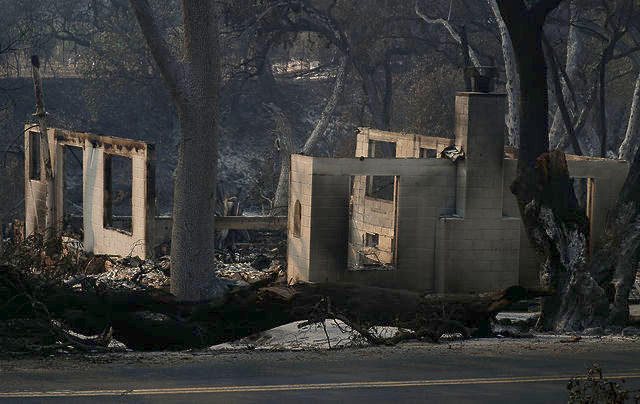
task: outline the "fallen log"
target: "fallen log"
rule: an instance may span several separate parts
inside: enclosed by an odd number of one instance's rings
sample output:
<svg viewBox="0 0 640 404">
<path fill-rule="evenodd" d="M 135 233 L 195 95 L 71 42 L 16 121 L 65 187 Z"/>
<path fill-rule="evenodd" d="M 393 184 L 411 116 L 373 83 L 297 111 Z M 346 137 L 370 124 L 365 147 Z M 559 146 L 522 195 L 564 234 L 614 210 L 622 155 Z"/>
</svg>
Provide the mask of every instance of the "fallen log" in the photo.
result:
<svg viewBox="0 0 640 404">
<path fill-rule="evenodd" d="M 313 322 L 333 318 L 343 320 L 372 343 L 391 343 L 411 337 L 437 342 L 444 332 L 459 332 L 466 336 L 485 336 L 490 334 L 490 320 L 500 311 L 512 303 L 525 299 L 550 295 L 550 291 L 530 289 L 514 286 L 499 292 L 475 295 L 423 295 L 410 291 L 331 283 L 313 284 L 300 283 L 292 286 L 276 286 L 240 289 L 231 292 L 223 305 L 214 305 L 210 302 L 184 303 L 175 301 L 171 295 L 118 292 L 98 293 L 90 291 L 80 293 L 63 289 L 51 293 L 44 303 L 52 314 L 76 331 L 98 333 L 111 325 L 114 337 L 134 350 L 151 350 L 199 348 L 230 341 L 295 321 L 306 320 Z M 411 335 L 390 340 L 377 340 L 366 332 L 372 325 L 393 326 L 414 331 Z"/>
<path fill-rule="evenodd" d="M 274 278 L 241 287 L 230 281 L 230 289 L 224 302 L 181 303 L 168 293 L 158 289 L 137 291 L 99 286 L 86 277 L 80 291 L 54 277 L 50 278 L 27 271 L 21 271 L 10 265 L 0 265 L 0 293 L 4 298 L 0 304 L 0 321 L 36 320 L 32 324 L 42 331 L 43 340 L 49 343 L 52 336 L 60 340 L 63 327 L 87 335 L 104 334 L 110 337 L 99 338 L 88 345 L 98 345 L 112 337 L 137 350 L 183 349 L 204 347 L 237 339 L 295 321 L 319 322 L 328 319 L 340 319 L 373 344 L 391 344 L 410 337 L 437 342 L 444 332 L 460 332 L 464 337 L 490 335 L 490 322 L 499 311 L 520 300 L 552 295 L 550 291 L 513 286 L 498 292 L 474 295 L 426 295 L 410 291 L 348 284 L 322 283 L 315 284 L 301 283 L 290 286 L 273 284 Z M 381 339 L 367 331 L 373 326 L 393 326 L 409 331 L 390 339 Z M 45 324 L 56 324 L 52 328 Z"/>
</svg>

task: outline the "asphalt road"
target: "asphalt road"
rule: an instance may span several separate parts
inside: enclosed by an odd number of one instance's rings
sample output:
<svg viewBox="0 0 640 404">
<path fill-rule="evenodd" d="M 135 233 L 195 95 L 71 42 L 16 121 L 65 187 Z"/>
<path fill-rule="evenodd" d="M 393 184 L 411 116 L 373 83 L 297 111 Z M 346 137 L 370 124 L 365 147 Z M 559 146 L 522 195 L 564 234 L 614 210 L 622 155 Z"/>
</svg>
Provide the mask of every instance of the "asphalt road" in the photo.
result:
<svg viewBox="0 0 640 404">
<path fill-rule="evenodd" d="M 567 401 L 566 382 L 573 376 L 584 375 L 586 368 L 597 362 L 608 375 L 625 375 L 627 388 L 640 388 L 640 340 L 584 340 L 573 344 L 560 343 L 557 339 L 544 342 L 528 340 L 497 340 L 433 345 L 425 344 L 407 344 L 395 347 L 303 352 L 279 352 L 181 353 L 127 354 L 0 361 L 0 402 L 21 403 L 156 403 L 218 403 L 296 403 L 300 402 L 377 403 L 403 402 L 456 403 L 561 403 Z"/>
</svg>

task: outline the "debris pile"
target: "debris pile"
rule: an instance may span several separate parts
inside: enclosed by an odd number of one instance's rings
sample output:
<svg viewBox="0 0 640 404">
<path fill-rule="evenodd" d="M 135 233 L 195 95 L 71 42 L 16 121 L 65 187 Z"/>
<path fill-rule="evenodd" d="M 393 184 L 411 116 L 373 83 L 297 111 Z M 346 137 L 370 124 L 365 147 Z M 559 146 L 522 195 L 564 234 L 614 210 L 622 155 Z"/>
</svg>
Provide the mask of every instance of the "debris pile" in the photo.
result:
<svg viewBox="0 0 640 404">
<path fill-rule="evenodd" d="M 142 260 L 137 257 L 121 257 L 87 254 L 78 240 L 68 237 L 60 237 L 46 242 L 40 234 L 21 240 L 11 239 L 4 243 L 4 250 L 0 257 L 0 293 L 4 301 L 0 315 L 0 351 L 7 355 L 63 353 L 73 351 L 108 351 L 119 345 L 114 341 L 117 332 L 135 334 L 135 327 L 142 327 L 143 322 L 164 324 L 168 327 L 185 328 L 183 315 L 191 316 L 188 305 L 179 309 L 170 293 L 170 256 L 163 256 L 156 259 Z M 253 284 L 266 285 L 284 276 L 284 250 L 274 245 L 261 244 L 256 246 L 247 245 L 233 250 L 221 250 L 211 268 L 219 277 L 232 280 L 231 284 Z M 136 322 L 132 320 L 147 312 L 151 314 Z M 197 341 L 187 341 L 184 346 L 197 345 Z M 158 328 L 154 325 L 154 338 L 158 339 Z"/>
<path fill-rule="evenodd" d="M 117 289 L 125 289 L 136 291 L 159 289 L 169 292 L 170 284 L 170 257 L 166 255 L 155 259 L 142 260 L 137 257 L 121 257 L 101 255 L 88 255 L 82 250 L 82 246 L 79 241 L 65 237 L 62 242 L 67 252 L 84 256 L 84 271 L 65 280 L 65 284 L 80 290 L 87 285 L 94 285 L 100 288 Z M 257 244 L 245 243 L 240 243 L 217 252 L 213 268 L 219 278 L 252 283 L 273 279 L 284 280 L 286 276 L 285 271 L 285 249 L 282 241 L 266 238 L 265 242 Z"/>
</svg>

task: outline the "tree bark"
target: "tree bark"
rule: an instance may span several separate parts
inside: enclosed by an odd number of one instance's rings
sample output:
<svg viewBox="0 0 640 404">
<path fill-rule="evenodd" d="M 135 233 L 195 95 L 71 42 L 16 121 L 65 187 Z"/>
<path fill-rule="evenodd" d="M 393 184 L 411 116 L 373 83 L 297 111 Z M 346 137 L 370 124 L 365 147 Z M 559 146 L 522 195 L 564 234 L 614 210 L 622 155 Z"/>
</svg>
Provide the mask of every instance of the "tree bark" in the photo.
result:
<svg viewBox="0 0 640 404">
<path fill-rule="evenodd" d="M 181 301 L 199 301 L 223 298 L 225 291 L 224 286 L 215 276 L 213 269 L 215 248 L 214 235 L 217 159 L 217 141 L 219 136 L 218 101 L 220 85 L 220 54 L 218 34 L 219 11 L 213 1 L 183 0 L 182 5 L 184 28 L 184 58 L 179 61 L 173 55 L 153 16 L 148 0 L 130 0 L 147 43 L 177 106 L 180 124 L 180 137 L 178 163 L 174 188 L 173 220 L 171 250 L 171 292 Z"/>
</svg>

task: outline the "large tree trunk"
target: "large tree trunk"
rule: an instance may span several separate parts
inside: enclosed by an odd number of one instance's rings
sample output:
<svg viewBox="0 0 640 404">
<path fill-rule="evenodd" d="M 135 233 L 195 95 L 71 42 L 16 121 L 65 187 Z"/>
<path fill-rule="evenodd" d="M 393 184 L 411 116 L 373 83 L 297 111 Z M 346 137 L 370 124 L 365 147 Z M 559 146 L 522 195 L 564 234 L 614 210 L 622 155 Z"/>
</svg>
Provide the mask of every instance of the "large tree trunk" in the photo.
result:
<svg viewBox="0 0 640 404">
<path fill-rule="evenodd" d="M 558 150 L 539 156 L 535 169 L 536 191 L 534 196 L 526 205 L 521 207 L 524 224 L 530 239 L 542 261 L 540 276 L 542 286 L 556 291 L 555 295 L 544 300 L 539 326 L 543 329 L 562 331 L 567 330 L 580 330 L 586 328 L 606 325 L 608 311 L 608 303 L 604 291 L 590 275 L 588 264 L 589 260 L 589 232 L 587 219 L 584 210 L 579 207 L 571 183 L 564 153 Z"/>
<path fill-rule="evenodd" d="M 175 59 L 163 34 L 158 27 L 148 0 L 131 0 L 132 6 L 152 54 L 157 63 L 178 108 L 181 134 L 178 163 L 175 182 L 171 252 L 171 291 L 179 300 L 200 301 L 223 297 L 225 290 L 213 272 L 215 247 L 214 243 L 218 128 L 218 99 L 220 87 L 220 55 L 218 33 L 219 10 L 214 2 L 204 2 L 197 0 L 182 0 L 184 30 L 184 56 L 182 60 Z"/>
<path fill-rule="evenodd" d="M 526 232 L 542 263 L 540 274 L 542 284 L 554 289 L 556 293 L 553 297 L 545 299 L 540 325 L 543 329 L 572 330 L 604 324 L 607 316 L 608 303 L 604 292 L 591 276 L 587 268 L 589 235 L 585 212 L 579 209 L 570 179 L 564 154 L 560 151 L 548 152 L 548 99 L 546 66 L 542 45 L 543 26 L 546 17 L 562 0 L 542 0 L 530 7 L 522 0 L 497 0 L 501 13 L 510 33 L 516 57 L 521 87 L 520 104 L 521 127 L 520 146 L 517 177 L 511 188 L 517 199 Z"/>
<path fill-rule="evenodd" d="M 215 247 L 214 232 L 215 204 L 217 160 L 217 105 L 213 105 L 205 99 L 194 100 L 195 105 L 183 106 L 179 111 L 181 130 L 181 137 L 174 189 L 173 218 L 171 250 L 171 292 L 184 300 L 204 300 L 223 292 L 215 284 L 214 265 Z"/>
</svg>

